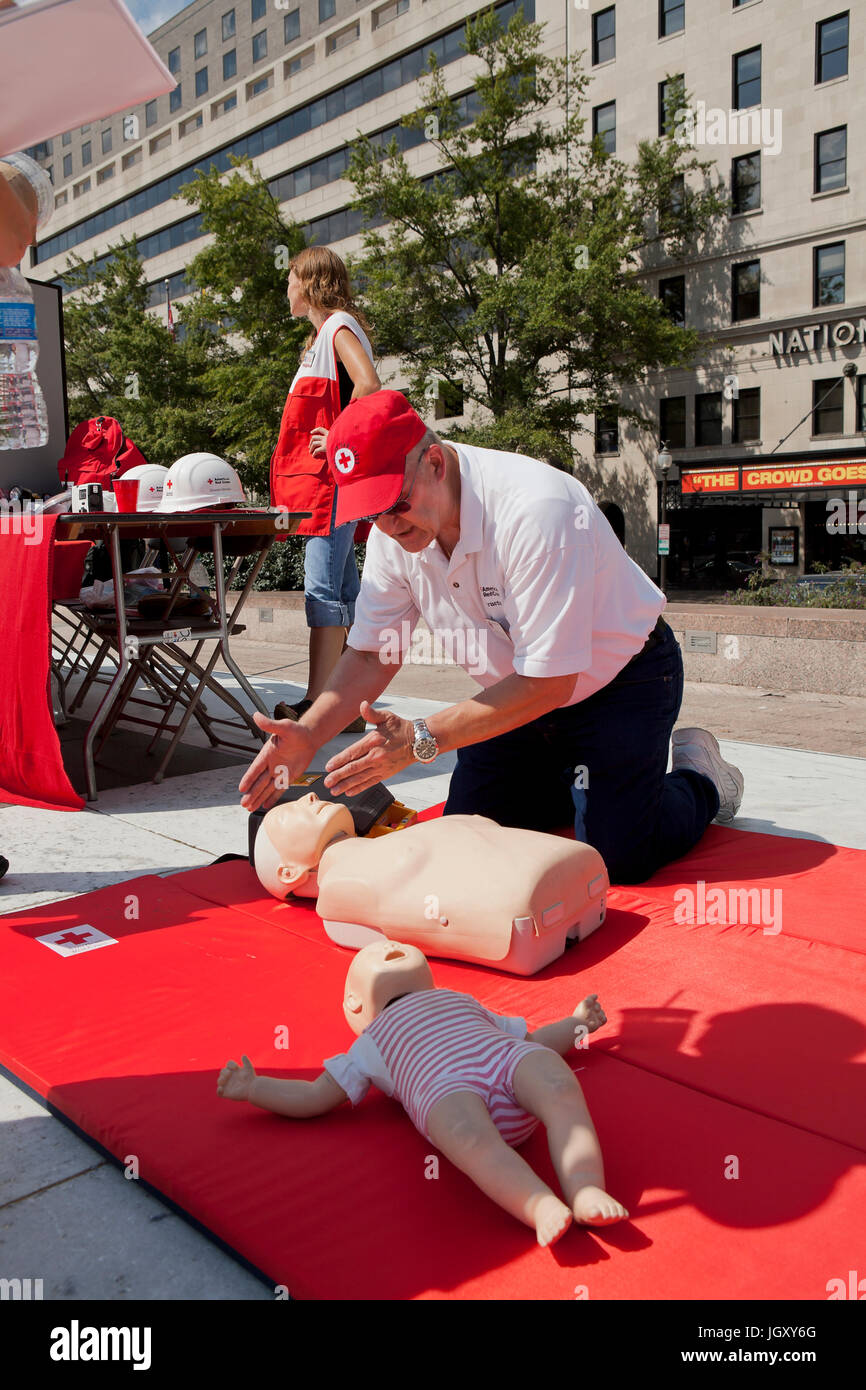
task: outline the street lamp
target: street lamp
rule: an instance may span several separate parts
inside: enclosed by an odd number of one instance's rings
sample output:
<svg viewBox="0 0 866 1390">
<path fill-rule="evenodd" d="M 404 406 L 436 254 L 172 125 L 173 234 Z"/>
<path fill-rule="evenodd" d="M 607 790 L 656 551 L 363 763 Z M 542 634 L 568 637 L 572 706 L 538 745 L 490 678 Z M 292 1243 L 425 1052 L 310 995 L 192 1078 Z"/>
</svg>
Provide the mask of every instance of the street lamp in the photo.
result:
<svg viewBox="0 0 866 1390">
<path fill-rule="evenodd" d="M 660 559 L 660 588 L 664 593 L 666 588 L 666 575 L 667 555 L 669 551 L 669 532 L 667 528 L 667 477 L 673 461 L 665 441 L 662 441 L 662 446 L 657 456 L 656 464 L 661 483 L 661 526 L 665 528 L 664 533 L 660 528 L 658 534 L 658 551 Z"/>
</svg>

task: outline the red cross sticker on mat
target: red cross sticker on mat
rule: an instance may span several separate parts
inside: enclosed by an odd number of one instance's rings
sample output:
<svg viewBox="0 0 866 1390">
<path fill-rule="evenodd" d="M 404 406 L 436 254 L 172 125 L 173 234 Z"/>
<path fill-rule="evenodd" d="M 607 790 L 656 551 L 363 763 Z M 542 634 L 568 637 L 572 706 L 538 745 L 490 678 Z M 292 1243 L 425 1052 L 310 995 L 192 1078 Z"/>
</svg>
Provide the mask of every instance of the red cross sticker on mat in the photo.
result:
<svg viewBox="0 0 866 1390">
<path fill-rule="evenodd" d="M 76 927 L 69 927 L 35 938 L 39 942 L 58 954 L 64 956 L 76 955 L 112 944 L 117 944 L 117 940 L 105 934 L 88 924 L 82 924 Z"/>
</svg>

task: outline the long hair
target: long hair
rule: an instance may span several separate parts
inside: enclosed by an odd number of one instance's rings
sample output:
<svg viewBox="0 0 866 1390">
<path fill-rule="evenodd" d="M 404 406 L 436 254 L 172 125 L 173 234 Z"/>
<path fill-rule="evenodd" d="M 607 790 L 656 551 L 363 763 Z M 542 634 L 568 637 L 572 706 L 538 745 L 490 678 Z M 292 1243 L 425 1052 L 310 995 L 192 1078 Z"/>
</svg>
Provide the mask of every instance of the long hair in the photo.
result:
<svg viewBox="0 0 866 1390">
<path fill-rule="evenodd" d="M 305 298 L 312 307 L 326 311 L 343 310 L 352 314 L 370 338 L 372 334 L 371 326 L 354 298 L 346 266 L 339 256 L 327 247 L 311 246 L 301 251 L 290 263 L 289 270 L 295 272 Z M 314 328 L 305 343 L 305 349 L 312 345 L 317 335 Z"/>
</svg>

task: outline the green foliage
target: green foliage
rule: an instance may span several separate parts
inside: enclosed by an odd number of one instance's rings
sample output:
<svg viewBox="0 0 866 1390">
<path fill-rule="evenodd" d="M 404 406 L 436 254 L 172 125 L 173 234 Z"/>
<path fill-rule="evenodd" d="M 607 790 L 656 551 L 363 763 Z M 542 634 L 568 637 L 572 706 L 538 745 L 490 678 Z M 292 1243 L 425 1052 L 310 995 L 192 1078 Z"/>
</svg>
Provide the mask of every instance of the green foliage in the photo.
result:
<svg viewBox="0 0 866 1390">
<path fill-rule="evenodd" d="M 802 608 L 866 609 L 866 566 L 853 561 L 848 567 L 844 577 L 822 588 L 801 584 L 792 579 L 779 579 L 771 575 L 764 575 L 759 572 L 749 577 L 744 588 L 725 595 L 724 603 L 754 606 L 778 606 Z M 827 573 L 827 566 L 816 563 L 813 567 L 814 572 Z"/>
<path fill-rule="evenodd" d="M 275 592 L 304 590 L 304 542 L 301 537 L 292 536 L 274 544 L 271 548 L 253 586 L 254 591 Z M 253 560 L 243 562 L 232 588 L 236 590 L 243 588 Z M 355 554 L 359 572 L 364 568 L 365 544 L 355 544 Z M 212 583 L 214 575 L 212 555 L 205 554 L 200 557 Z"/>
<path fill-rule="evenodd" d="M 149 291 L 135 240 L 120 243 L 102 268 L 72 256 L 63 275 L 75 293 L 63 301 L 71 424 L 100 414 L 115 416 L 150 461 L 168 465 L 184 453 L 210 449 L 234 464 L 248 492 L 268 493 L 268 464 L 276 441 L 283 407 L 309 325 L 291 318 L 286 297 L 287 263 L 305 245 L 301 231 L 283 219 L 267 184 L 247 160 L 235 160 L 236 169 L 226 178 L 213 166 L 197 175 L 177 194 L 201 214 L 203 231 L 214 239 L 191 260 L 185 274 L 197 291 L 174 311 L 181 330 L 175 339 L 160 317 L 147 310 Z"/>
<path fill-rule="evenodd" d="M 541 53 L 541 27 L 516 14 L 505 32 L 492 10 L 467 23 L 465 47 L 481 64 L 475 83 L 474 120 L 465 125 L 432 56 L 421 109 L 403 124 L 439 132 L 429 142 L 438 154 L 440 174 L 424 183 L 413 177 L 395 141 L 386 154 L 364 137 L 354 147 L 349 172 L 365 222 L 364 253 L 356 264 L 380 352 L 400 357 L 409 371 L 411 396 L 420 407 L 427 384 L 438 379 L 462 388 L 473 409 L 468 424 L 450 436 L 533 454 L 567 468 L 573 464 L 569 435 L 581 428 L 577 417 L 614 405 L 623 384 L 638 382 L 648 370 L 687 364 L 697 347 L 697 333 L 675 326 L 636 275 L 649 255 L 675 254 L 694 243 L 728 205 L 720 186 L 709 187 L 704 165 L 671 137 L 641 144 L 635 166 L 629 167 L 583 136 L 584 118 L 575 115 L 585 98 L 588 77 Z M 569 114 L 552 125 L 550 109 L 557 104 Z M 681 198 L 676 193 L 678 177 L 692 174 Z M 372 228 L 376 219 L 388 220 L 383 232 Z"/>
<path fill-rule="evenodd" d="M 161 321 L 147 311 L 148 290 L 135 240 L 126 240 L 113 249 L 112 259 L 101 269 L 73 255 L 63 275 L 76 294 L 64 299 L 64 326 L 71 427 L 98 415 L 114 416 L 150 461 L 167 466 L 183 453 L 214 448 L 217 442 L 204 388 L 205 354 L 197 344 L 176 341 Z"/>
</svg>

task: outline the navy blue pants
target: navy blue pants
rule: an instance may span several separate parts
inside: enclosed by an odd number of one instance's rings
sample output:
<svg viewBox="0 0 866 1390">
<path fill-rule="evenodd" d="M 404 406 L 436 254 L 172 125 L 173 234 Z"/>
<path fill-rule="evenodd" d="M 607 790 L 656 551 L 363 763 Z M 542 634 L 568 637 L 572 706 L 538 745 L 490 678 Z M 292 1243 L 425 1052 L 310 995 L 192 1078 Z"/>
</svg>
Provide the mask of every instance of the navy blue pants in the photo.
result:
<svg viewBox="0 0 866 1390">
<path fill-rule="evenodd" d="M 481 814 L 505 826 L 548 831 L 574 823 L 576 838 L 595 847 L 604 858 L 612 883 L 638 883 L 692 848 L 719 810 L 718 791 L 708 778 L 689 770 L 666 773 L 670 739 L 682 701 L 683 673 L 681 650 L 670 628 L 665 627 L 662 641 L 633 660 L 610 684 L 577 705 L 558 709 L 502 735 L 458 749 L 444 814 Z"/>
</svg>

